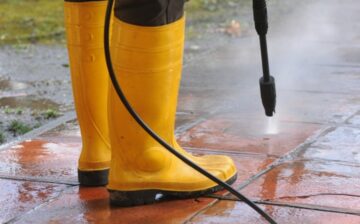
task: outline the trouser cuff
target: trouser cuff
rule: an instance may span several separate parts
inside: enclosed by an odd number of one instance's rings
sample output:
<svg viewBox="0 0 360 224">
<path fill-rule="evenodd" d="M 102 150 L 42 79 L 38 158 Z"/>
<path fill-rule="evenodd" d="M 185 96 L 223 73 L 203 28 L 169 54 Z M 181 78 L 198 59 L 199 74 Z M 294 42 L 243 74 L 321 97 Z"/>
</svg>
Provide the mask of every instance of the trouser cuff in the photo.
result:
<svg viewBox="0 0 360 224">
<path fill-rule="evenodd" d="M 178 20 L 183 17 L 184 11 L 184 6 L 185 0 L 116 0 L 115 7 L 115 16 L 120 20 L 127 23 L 135 25 L 144 26 L 159 26 L 169 24 L 174 22 Z"/>
</svg>

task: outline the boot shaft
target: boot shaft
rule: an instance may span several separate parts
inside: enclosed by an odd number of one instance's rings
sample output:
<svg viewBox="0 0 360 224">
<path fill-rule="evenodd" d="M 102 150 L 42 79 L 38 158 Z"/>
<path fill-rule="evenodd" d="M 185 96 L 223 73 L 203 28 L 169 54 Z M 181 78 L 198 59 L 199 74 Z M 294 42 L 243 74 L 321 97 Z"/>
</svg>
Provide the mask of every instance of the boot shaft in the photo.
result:
<svg viewBox="0 0 360 224">
<path fill-rule="evenodd" d="M 74 100 L 78 120 L 80 127 L 83 146 L 79 161 L 79 170 L 91 170 L 108 169 L 110 164 L 110 148 L 108 132 L 107 107 L 107 95 L 109 80 L 105 61 L 103 45 L 104 20 L 107 3 L 106 1 L 70 2 L 66 0 L 64 4 L 65 22 L 67 40 Z"/>
</svg>

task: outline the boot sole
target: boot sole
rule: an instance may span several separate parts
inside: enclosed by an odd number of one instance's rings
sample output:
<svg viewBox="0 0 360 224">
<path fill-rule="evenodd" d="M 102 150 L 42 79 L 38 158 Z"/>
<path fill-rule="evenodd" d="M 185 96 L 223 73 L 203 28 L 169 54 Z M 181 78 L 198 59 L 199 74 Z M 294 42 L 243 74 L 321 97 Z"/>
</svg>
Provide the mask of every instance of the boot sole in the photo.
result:
<svg viewBox="0 0 360 224">
<path fill-rule="evenodd" d="M 199 191 L 181 192 L 174 191 L 152 190 L 128 191 L 124 191 L 108 190 L 110 194 L 110 204 L 114 206 L 125 207 L 150 204 L 162 201 L 174 199 L 196 198 L 204 195 L 211 194 L 223 189 L 219 184 L 217 186 L 207 189 Z M 237 178 L 237 173 L 232 177 L 225 182 L 230 185 L 235 182 Z"/>
<path fill-rule="evenodd" d="M 90 171 L 84 171 L 78 170 L 78 180 L 81 186 L 104 186 L 108 184 L 109 169 L 104 169 L 106 170 Z"/>
</svg>

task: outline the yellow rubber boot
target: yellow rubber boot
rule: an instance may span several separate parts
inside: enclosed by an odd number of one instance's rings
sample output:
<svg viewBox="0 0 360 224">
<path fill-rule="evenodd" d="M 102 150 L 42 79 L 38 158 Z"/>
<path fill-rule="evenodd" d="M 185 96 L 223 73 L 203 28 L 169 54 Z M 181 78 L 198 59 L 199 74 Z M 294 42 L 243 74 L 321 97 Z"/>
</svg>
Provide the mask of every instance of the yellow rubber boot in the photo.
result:
<svg viewBox="0 0 360 224">
<path fill-rule="evenodd" d="M 175 118 L 178 93 L 181 75 L 184 41 L 184 19 L 163 26 L 147 27 L 128 24 L 115 18 L 113 25 L 113 34 L 111 44 L 112 61 L 120 84 L 131 104 L 148 125 L 166 141 L 174 146 L 178 151 L 222 180 L 232 184 L 236 178 L 236 169 L 233 162 L 229 157 L 213 155 L 198 157 L 192 156 L 181 148 L 177 143 L 174 136 Z M 109 97 L 109 127 L 112 150 L 112 157 L 108 188 L 110 193 L 110 200 L 113 205 L 126 206 L 145 204 L 155 202 L 159 194 L 180 197 L 194 197 L 220 190 L 221 188 L 171 154 L 148 135 L 132 118 L 121 103 L 114 89 L 110 86 Z"/>
<path fill-rule="evenodd" d="M 107 69 L 105 61 L 103 43 L 104 21 L 107 1 L 91 1 L 75 2 L 65 1 L 65 21 L 67 36 L 67 42 L 70 64 L 73 92 L 78 121 L 80 126 L 82 139 L 82 149 L 79 161 L 78 174 L 78 178 L 81 185 L 96 186 L 106 185 L 108 181 L 108 176 L 111 157 L 111 152 L 108 133 L 107 107 L 108 89 L 109 82 Z"/>
</svg>

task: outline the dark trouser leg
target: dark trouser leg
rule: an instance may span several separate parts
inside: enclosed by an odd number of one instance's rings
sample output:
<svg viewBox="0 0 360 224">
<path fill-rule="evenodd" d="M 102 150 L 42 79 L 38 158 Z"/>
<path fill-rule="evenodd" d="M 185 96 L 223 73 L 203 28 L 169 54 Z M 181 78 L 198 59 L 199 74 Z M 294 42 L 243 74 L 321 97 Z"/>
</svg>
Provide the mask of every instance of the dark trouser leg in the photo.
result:
<svg viewBox="0 0 360 224">
<path fill-rule="evenodd" d="M 185 0 L 115 0 L 115 16 L 122 21 L 130 24 L 144 26 L 159 26 L 172 23 L 183 17 L 184 5 Z"/>
</svg>

